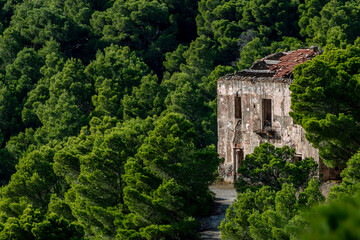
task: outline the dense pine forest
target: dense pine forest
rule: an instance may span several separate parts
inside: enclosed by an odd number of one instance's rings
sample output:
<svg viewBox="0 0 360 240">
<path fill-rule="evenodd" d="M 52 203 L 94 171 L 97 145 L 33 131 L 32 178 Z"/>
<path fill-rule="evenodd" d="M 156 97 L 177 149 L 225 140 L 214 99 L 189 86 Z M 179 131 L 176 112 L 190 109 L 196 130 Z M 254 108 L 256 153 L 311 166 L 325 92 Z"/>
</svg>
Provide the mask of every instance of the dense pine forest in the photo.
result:
<svg viewBox="0 0 360 240">
<path fill-rule="evenodd" d="M 360 55 L 360 1 L 355 0 L 62 0 L 0 0 L 0 198 L 0 239 L 30 240 L 35 239 L 131 239 L 135 240 L 178 239 L 198 239 L 198 218 L 208 214 L 214 196 L 208 188 L 216 178 L 216 171 L 220 161 L 216 152 L 217 130 L 216 81 L 220 76 L 250 67 L 255 60 L 275 52 L 317 46 L 325 52 L 295 69 L 292 90 L 292 118 L 307 131 L 307 139 L 316 147 L 327 165 L 344 167 L 342 184 L 333 188 L 326 203 L 319 191 L 319 181 L 313 175 L 316 165 L 310 158 L 294 165 L 289 162 L 295 151 L 286 147 L 278 149 L 268 144 L 262 145 L 245 158 L 236 187 L 239 194 L 220 227 L 223 239 L 359 239 L 360 171 Z M 250 179 L 250 185 L 241 180 Z"/>
</svg>

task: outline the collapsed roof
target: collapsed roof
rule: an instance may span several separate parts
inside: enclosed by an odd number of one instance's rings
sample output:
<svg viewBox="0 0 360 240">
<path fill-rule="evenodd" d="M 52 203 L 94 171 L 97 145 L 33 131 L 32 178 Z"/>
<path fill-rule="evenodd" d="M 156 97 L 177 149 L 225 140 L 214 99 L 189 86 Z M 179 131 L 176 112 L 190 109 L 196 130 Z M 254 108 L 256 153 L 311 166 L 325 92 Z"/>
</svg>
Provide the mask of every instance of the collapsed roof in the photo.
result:
<svg viewBox="0 0 360 240">
<path fill-rule="evenodd" d="M 238 72 L 233 75 L 240 76 L 268 77 L 279 78 L 292 78 L 293 72 L 294 67 L 311 59 L 318 55 L 319 53 L 316 48 L 311 48 L 309 49 L 299 49 L 294 51 L 284 52 L 275 53 L 258 60 L 248 69 Z"/>
</svg>

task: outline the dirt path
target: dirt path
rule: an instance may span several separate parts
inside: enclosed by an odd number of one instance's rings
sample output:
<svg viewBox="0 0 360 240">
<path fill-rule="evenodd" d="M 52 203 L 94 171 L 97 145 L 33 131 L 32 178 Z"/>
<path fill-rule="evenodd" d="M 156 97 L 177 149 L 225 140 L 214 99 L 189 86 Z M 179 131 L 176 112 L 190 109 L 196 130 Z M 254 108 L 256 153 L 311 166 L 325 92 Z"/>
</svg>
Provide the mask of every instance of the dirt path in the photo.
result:
<svg viewBox="0 0 360 240">
<path fill-rule="evenodd" d="M 217 228 L 220 224 L 223 218 L 225 218 L 226 210 L 233 202 L 237 195 L 235 190 L 232 184 L 213 184 L 210 188 L 215 194 L 215 199 L 214 203 L 212 207 L 212 213 L 210 217 L 204 218 L 200 220 L 201 227 L 200 231 L 201 239 L 216 240 L 220 240 L 221 238 L 220 230 Z"/>
</svg>

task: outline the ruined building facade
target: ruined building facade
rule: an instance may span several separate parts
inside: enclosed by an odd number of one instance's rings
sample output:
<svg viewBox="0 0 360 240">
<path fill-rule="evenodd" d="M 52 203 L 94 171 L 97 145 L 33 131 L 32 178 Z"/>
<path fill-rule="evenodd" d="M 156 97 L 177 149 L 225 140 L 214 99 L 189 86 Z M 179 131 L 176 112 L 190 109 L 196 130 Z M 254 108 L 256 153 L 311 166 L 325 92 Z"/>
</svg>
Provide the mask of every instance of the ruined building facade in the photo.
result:
<svg viewBox="0 0 360 240">
<path fill-rule="evenodd" d="M 318 150 L 313 147 L 305 138 L 305 131 L 301 126 L 294 124 L 293 120 L 289 115 L 291 102 L 290 91 L 289 87 L 292 82 L 292 75 L 293 67 L 312 58 L 318 53 L 311 49 L 298 49 L 300 50 L 289 52 L 282 52 L 268 56 L 255 62 L 251 68 L 237 73 L 225 76 L 219 79 L 217 83 L 218 119 L 218 151 L 220 158 L 224 158 L 224 163 L 219 167 L 219 172 L 225 181 L 232 182 L 236 179 L 238 168 L 247 154 L 251 154 L 257 146 L 264 142 L 268 142 L 278 147 L 286 145 L 296 149 L 296 157 L 298 161 L 307 157 L 312 157 L 319 165 L 320 174 L 324 180 L 338 178 L 339 173 L 334 169 L 330 169 L 325 166 L 319 158 Z"/>
</svg>

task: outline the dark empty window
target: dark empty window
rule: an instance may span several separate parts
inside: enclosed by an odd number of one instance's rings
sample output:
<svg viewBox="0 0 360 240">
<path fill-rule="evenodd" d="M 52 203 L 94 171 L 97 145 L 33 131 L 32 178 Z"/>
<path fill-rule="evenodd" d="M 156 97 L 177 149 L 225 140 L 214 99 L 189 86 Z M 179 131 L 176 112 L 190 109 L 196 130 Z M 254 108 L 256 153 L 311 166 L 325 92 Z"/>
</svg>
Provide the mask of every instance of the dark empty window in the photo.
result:
<svg viewBox="0 0 360 240">
<path fill-rule="evenodd" d="M 233 165 L 234 169 L 234 180 L 236 180 L 238 175 L 238 169 L 242 166 L 244 158 L 244 150 L 239 148 L 234 148 L 234 163 L 233 161 L 234 167 Z"/>
<path fill-rule="evenodd" d="M 301 161 L 302 160 L 302 156 L 300 155 L 295 155 L 294 158 L 293 162 L 295 163 Z"/>
<path fill-rule="evenodd" d="M 235 118 L 242 118 L 241 100 L 241 96 L 240 98 L 237 92 L 235 99 Z"/>
<path fill-rule="evenodd" d="M 236 152 L 237 168 L 241 167 L 242 164 L 244 159 L 244 153 L 243 149 L 240 149 L 236 151 Z"/>
<path fill-rule="evenodd" d="M 262 102 L 262 111 L 263 127 L 272 127 L 271 106 L 271 99 L 263 99 Z"/>
</svg>

